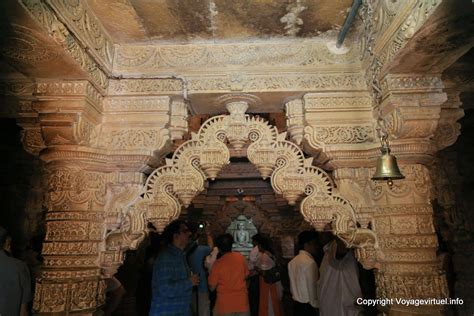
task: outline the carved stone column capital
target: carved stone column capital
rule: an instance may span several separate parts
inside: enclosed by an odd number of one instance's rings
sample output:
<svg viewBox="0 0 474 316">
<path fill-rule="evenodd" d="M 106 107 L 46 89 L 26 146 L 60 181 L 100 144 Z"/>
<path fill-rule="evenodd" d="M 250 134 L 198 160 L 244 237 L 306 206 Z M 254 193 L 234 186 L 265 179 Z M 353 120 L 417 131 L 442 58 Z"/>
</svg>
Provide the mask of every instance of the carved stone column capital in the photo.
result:
<svg viewBox="0 0 474 316">
<path fill-rule="evenodd" d="M 436 151 L 441 150 L 454 144 L 460 134 L 461 124 L 456 122 L 464 116 L 464 111 L 461 107 L 462 103 L 460 100 L 460 90 L 453 88 L 447 88 L 443 90 L 447 93 L 447 100 L 441 106 L 440 119 L 436 130 L 432 139 L 432 143 Z"/>
<path fill-rule="evenodd" d="M 306 94 L 303 98 L 303 117 L 298 119 L 305 123 L 303 145 L 306 151 L 312 154 L 321 165 L 327 164 L 328 168 L 351 167 L 367 164 L 367 158 L 376 149 L 374 123 L 372 116 L 371 99 L 367 92 L 326 92 Z M 287 104 L 287 117 L 291 117 L 291 111 L 297 108 L 297 104 Z M 295 125 L 296 121 L 289 126 L 290 133 L 300 132 Z"/>
<path fill-rule="evenodd" d="M 45 162 L 59 161 L 66 159 L 76 159 L 84 162 L 104 164 L 109 171 L 126 168 L 131 171 L 148 169 L 149 165 L 156 166 L 158 162 L 171 148 L 171 138 L 180 139 L 187 129 L 187 109 L 184 103 L 171 101 L 169 96 L 117 96 L 103 97 L 95 87 L 85 80 L 75 81 L 39 82 L 34 87 L 34 100 L 23 102 L 18 122 L 24 128 L 23 141 L 27 151 L 36 154 L 41 153 L 41 157 Z"/>
<path fill-rule="evenodd" d="M 443 84 L 439 76 L 410 74 L 388 74 L 382 80 L 381 85 L 383 93 L 383 97 L 379 112 L 389 136 L 390 144 L 392 151 L 397 157 L 399 161 L 412 164 L 421 163 L 426 164 L 432 161 L 432 158 L 436 149 L 432 144 L 432 139 L 437 129 L 440 122 L 440 116 L 442 105 L 447 99 L 446 95 L 443 91 Z"/>
<path fill-rule="evenodd" d="M 66 146 L 89 146 L 93 144 L 94 140 L 97 136 L 97 128 L 101 120 L 102 98 L 99 92 L 88 82 L 84 80 L 80 81 L 38 82 L 35 87 L 35 95 L 36 99 L 32 104 L 31 109 L 20 113 L 21 120 L 20 125 L 24 126 L 27 119 L 34 122 L 36 126 L 40 128 L 45 147 L 52 148 L 60 148 Z M 57 110 L 61 107 L 61 111 Z"/>
<path fill-rule="evenodd" d="M 117 160 L 129 155 L 147 157 L 150 159 L 149 164 L 156 165 L 163 154 L 167 153 L 171 146 L 170 132 L 176 137 L 180 137 L 184 132 L 187 126 L 183 120 L 186 116 L 186 110 L 183 103 L 172 104 L 171 98 L 166 96 L 123 96 L 113 95 L 108 97 L 104 101 L 104 107 L 103 120 L 96 147 L 112 156 L 117 156 Z M 176 109 L 172 108 L 176 105 Z"/>
</svg>

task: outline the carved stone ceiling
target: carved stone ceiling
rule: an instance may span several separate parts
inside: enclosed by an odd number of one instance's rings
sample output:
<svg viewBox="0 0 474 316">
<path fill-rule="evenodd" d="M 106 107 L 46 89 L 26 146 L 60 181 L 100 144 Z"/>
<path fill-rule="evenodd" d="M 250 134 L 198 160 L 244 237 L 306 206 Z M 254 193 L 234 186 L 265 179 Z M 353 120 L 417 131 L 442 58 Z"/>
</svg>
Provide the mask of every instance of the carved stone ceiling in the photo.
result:
<svg viewBox="0 0 474 316">
<path fill-rule="evenodd" d="M 320 0 L 316 1 L 302 0 L 242 0 L 236 1 L 226 0 L 87 0 L 96 15 L 112 37 L 115 42 L 119 44 L 158 41 L 177 43 L 193 41 L 226 40 L 265 39 L 269 37 L 282 37 L 295 35 L 304 38 L 315 37 L 322 33 L 339 28 L 343 23 L 346 15 L 352 4 L 352 0 Z"/>
</svg>

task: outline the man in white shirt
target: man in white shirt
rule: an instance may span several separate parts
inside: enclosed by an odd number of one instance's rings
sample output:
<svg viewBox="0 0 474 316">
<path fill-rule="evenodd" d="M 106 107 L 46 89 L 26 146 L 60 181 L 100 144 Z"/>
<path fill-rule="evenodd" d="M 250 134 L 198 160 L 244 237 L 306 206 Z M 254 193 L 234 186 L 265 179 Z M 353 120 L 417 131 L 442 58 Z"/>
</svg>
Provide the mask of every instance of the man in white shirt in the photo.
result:
<svg viewBox="0 0 474 316">
<path fill-rule="evenodd" d="M 288 263 L 288 268 L 290 283 L 290 288 L 294 304 L 294 315 L 319 315 L 318 308 L 319 306 L 317 296 L 317 282 L 319 278 L 318 266 L 313 256 L 316 252 L 318 243 L 317 242 L 317 234 L 313 231 L 303 231 L 298 236 L 298 245 L 299 253 Z"/>
<path fill-rule="evenodd" d="M 319 284 L 320 316 L 326 316 L 340 315 L 351 316 L 359 315 L 361 309 L 356 305 L 357 298 L 362 297 L 361 289 L 359 283 L 358 265 L 353 253 L 352 249 L 346 247 L 342 240 L 337 238 L 324 247 L 325 254 L 320 269 L 321 274 Z"/>
</svg>

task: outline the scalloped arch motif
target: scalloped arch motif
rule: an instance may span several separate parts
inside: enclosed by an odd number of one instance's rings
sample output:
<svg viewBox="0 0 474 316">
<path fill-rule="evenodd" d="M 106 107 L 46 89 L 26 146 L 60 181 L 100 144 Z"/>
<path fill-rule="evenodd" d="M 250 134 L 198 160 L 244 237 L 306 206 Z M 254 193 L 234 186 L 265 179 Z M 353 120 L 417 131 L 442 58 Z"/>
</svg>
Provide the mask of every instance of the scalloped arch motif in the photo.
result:
<svg viewBox="0 0 474 316">
<path fill-rule="evenodd" d="M 175 152 L 172 158 L 166 161 L 166 165 L 156 169 L 147 179 L 143 198 L 138 203 L 145 206 L 145 218 L 160 231 L 171 221 L 179 216 L 182 205 L 188 207 L 193 198 L 203 190 L 206 179 L 214 180 L 222 168 L 231 161 L 228 145 L 239 151 L 245 143 L 250 142 L 247 151 L 248 160 L 255 165 L 264 179 L 270 177 L 272 186 L 276 193 L 283 195 L 290 204 L 294 204 L 302 195 L 306 195 L 300 205 L 300 210 L 306 220 L 318 230 L 330 229 L 352 246 L 358 246 L 355 236 L 365 232 L 370 238 L 364 238 L 365 245 L 376 245 L 376 238 L 372 231 L 366 232 L 356 226 L 355 212 L 349 202 L 336 194 L 332 180 L 325 171 L 317 167 L 311 166 L 312 158 L 306 159 L 301 149 L 295 144 L 286 140 L 286 133 L 278 134 L 277 129 L 262 118 L 245 114 L 249 104 L 241 101 L 227 103 L 230 115 L 221 115 L 210 118 L 203 124 L 197 134 L 193 134 L 191 139 L 181 145 Z"/>
</svg>

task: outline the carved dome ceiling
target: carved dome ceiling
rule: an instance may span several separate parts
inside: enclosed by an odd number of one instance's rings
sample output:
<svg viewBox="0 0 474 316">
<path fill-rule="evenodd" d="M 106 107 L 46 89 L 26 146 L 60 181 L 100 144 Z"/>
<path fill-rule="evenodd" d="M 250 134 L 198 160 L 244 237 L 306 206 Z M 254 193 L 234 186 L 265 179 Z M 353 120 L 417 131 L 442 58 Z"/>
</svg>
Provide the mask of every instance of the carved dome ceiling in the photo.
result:
<svg viewBox="0 0 474 316">
<path fill-rule="evenodd" d="M 222 40 L 229 41 L 253 39 L 264 39 L 272 37 L 292 37 L 307 38 L 314 37 L 331 30 L 339 29 L 342 25 L 353 0 L 320 0 L 316 1 L 300 0 L 192 0 L 87 0 L 94 12 L 115 42 L 121 44 L 130 43 L 159 42 L 184 43 L 195 41 L 209 41 Z"/>
</svg>

